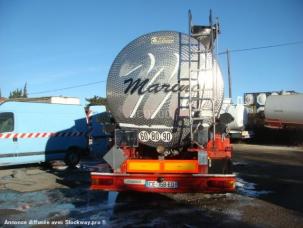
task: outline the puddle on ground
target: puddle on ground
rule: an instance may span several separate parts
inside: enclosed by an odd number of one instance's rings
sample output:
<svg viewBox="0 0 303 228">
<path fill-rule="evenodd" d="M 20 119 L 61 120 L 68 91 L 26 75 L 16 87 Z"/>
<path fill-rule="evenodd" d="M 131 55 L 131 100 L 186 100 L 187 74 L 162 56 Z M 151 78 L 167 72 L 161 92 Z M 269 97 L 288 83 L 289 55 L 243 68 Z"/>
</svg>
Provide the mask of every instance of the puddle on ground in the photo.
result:
<svg viewBox="0 0 303 228">
<path fill-rule="evenodd" d="M 74 220 L 94 220 L 98 219 L 104 223 L 111 217 L 117 193 L 100 192 L 92 191 L 88 189 L 57 189 L 49 191 L 43 191 L 23 193 L 12 191 L 2 191 L 0 195 L 0 223 L 6 220 L 23 220 L 27 221 L 35 219 L 38 220 L 42 220 L 46 219 L 50 221 L 55 220 L 59 220 L 64 221 L 65 219 Z"/>
<path fill-rule="evenodd" d="M 259 196 L 264 195 L 272 193 L 272 191 L 261 190 L 257 190 L 256 188 L 256 184 L 254 183 L 248 182 L 237 176 L 237 180 L 236 185 L 237 192 L 238 192 L 243 195 L 251 197 L 261 197 Z"/>
</svg>

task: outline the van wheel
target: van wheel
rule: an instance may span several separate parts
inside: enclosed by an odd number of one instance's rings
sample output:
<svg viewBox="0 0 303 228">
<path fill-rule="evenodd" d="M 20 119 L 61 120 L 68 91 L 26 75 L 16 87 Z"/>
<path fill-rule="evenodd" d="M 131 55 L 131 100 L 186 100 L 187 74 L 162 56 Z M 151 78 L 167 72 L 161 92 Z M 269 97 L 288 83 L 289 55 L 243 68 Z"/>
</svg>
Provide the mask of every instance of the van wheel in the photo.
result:
<svg viewBox="0 0 303 228">
<path fill-rule="evenodd" d="M 73 168 L 79 163 L 80 159 L 80 154 L 79 149 L 75 148 L 71 149 L 69 149 L 65 156 L 65 157 L 64 161 L 66 165 L 72 168 Z"/>
</svg>

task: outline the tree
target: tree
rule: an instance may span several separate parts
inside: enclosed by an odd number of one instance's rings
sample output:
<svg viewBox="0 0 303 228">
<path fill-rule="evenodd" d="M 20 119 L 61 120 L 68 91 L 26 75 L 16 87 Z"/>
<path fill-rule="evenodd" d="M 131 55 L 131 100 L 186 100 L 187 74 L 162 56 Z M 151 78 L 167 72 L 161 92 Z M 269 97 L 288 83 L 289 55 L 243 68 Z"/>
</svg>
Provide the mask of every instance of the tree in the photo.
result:
<svg viewBox="0 0 303 228">
<path fill-rule="evenodd" d="M 15 90 L 10 92 L 9 99 L 16 98 L 22 98 L 23 97 L 22 90 L 20 89 L 15 89 Z"/>
<path fill-rule="evenodd" d="M 24 86 L 23 91 L 22 97 L 25 98 L 29 97 L 28 96 L 27 87 L 27 81 Z"/>
<path fill-rule="evenodd" d="M 27 81 L 24 86 L 23 90 L 21 89 L 16 89 L 10 92 L 9 99 L 16 98 L 26 98 L 28 97 L 27 86 Z"/>
<path fill-rule="evenodd" d="M 86 98 L 86 100 L 88 103 L 87 107 L 88 106 L 95 105 L 102 105 L 107 106 L 107 103 L 106 98 L 100 97 L 95 95 L 94 97 L 90 98 Z"/>
</svg>

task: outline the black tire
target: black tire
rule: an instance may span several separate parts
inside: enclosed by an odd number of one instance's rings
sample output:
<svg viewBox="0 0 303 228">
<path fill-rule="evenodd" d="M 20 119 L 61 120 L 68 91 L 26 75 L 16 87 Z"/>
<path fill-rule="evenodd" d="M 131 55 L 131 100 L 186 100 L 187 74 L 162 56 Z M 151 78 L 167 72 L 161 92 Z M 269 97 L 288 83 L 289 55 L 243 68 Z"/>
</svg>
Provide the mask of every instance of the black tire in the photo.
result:
<svg viewBox="0 0 303 228">
<path fill-rule="evenodd" d="M 79 163 L 80 159 L 80 153 L 79 149 L 75 148 L 71 148 L 73 149 L 69 149 L 65 156 L 65 157 L 64 161 L 66 165 L 72 168 L 73 168 Z"/>
</svg>

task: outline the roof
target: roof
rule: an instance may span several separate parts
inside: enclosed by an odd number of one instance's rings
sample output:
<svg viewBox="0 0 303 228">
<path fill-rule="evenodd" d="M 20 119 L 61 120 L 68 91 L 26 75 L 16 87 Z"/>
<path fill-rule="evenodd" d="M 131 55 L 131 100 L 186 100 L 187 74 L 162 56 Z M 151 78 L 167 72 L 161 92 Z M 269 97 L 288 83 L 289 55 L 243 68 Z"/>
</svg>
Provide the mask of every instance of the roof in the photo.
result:
<svg viewBox="0 0 303 228">
<path fill-rule="evenodd" d="M 6 98 L 0 97 L 0 104 L 4 102 L 5 102 Z"/>
<path fill-rule="evenodd" d="M 37 102 L 30 102 L 10 101 L 6 101 L 0 105 L 0 112 L 9 112 L 30 113 L 34 113 L 38 112 L 41 113 L 50 114 L 56 112 L 65 113 L 78 112 L 80 109 L 84 114 L 84 109 L 85 108 L 80 105 L 60 104 L 56 104 Z"/>
<path fill-rule="evenodd" d="M 8 101 L 26 102 L 44 103 L 61 104 L 67 104 L 80 105 L 80 99 L 75 97 L 54 96 L 53 96 L 48 96 L 50 97 L 43 97 L 25 98 L 16 98 L 8 99 Z"/>
</svg>

